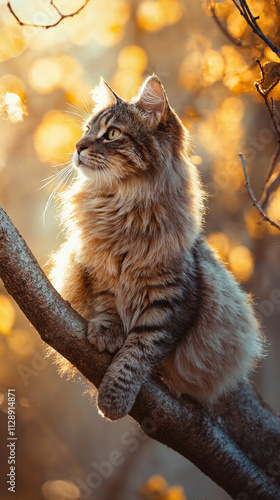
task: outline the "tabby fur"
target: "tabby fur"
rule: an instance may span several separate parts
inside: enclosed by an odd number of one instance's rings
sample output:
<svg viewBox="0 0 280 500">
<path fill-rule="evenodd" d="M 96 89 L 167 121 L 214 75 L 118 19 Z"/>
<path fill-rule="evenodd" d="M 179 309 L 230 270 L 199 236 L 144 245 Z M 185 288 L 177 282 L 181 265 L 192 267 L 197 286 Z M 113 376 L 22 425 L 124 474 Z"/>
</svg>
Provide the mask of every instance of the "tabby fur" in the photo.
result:
<svg viewBox="0 0 280 500">
<path fill-rule="evenodd" d="M 61 215 L 65 227 L 66 239 L 54 257 L 52 280 L 61 294 L 82 315 L 89 321 L 88 340 L 100 351 L 106 349 L 115 354 L 99 388 L 98 405 L 101 412 L 110 419 L 120 418 L 129 412 L 144 381 L 154 369 L 160 374 L 174 395 L 188 394 L 201 401 L 211 402 L 237 385 L 240 380 L 246 379 L 256 361 L 262 354 L 262 338 L 249 298 L 241 289 L 231 274 L 213 252 L 202 233 L 203 201 L 204 197 L 197 171 L 189 159 L 189 139 L 187 131 L 169 104 L 163 86 L 155 75 L 145 81 L 136 98 L 130 102 L 124 101 L 102 80 L 93 92 L 95 107 L 73 157 L 73 167 L 76 171 L 75 181 L 63 196 Z"/>
</svg>

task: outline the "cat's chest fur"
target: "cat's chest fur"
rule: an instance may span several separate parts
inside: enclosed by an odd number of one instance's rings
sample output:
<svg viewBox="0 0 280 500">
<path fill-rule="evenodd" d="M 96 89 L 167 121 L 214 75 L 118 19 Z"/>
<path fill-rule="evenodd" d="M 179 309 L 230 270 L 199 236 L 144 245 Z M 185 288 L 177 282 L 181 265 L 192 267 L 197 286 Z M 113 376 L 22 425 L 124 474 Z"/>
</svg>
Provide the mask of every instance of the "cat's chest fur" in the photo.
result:
<svg viewBox="0 0 280 500">
<path fill-rule="evenodd" d="M 181 230 L 168 237 L 165 218 L 162 207 L 157 205 L 151 206 L 147 209 L 136 204 L 121 204 L 115 197 L 91 199 L 79 195 L 77 199 L 78 205 L 75 218 L 75 230 L 77 234 L 77 240 L 76 257 L 88 273 L 90 281 L 94 284 L 95 291 L 101 293 L 105 290 L 109 290 L 115 297 L 115 306 L 124 326 L 124 330 L 128 333 L 133 326 L 139 315 L 149 300 L 149 290 L 152 285 L 160 283 L 162 270 L 166 271 L 176 254 L 182 251 Z"/>
</svg>

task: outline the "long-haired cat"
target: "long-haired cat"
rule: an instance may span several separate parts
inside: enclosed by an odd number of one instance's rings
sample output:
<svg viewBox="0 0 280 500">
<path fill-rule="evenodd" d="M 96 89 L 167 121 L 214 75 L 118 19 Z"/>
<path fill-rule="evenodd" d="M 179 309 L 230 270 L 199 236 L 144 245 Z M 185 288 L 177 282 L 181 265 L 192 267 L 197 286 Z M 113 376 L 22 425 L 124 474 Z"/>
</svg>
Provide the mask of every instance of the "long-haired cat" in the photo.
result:
<svg viewBox="0 0 280 500">
<path fill-rule="evenodd" d="M 214 254 L 202 233 L 203 196 L 196 168 L 190 162 L 188 156 L 189 141 L 187 132 L 174 111 L 170 107 L 163 86 L 155 75 L 145 81 L 137 97 L 130 102 L 123 101 L 103 80 L 93 91 L 94 109 L 73 156 L 73 165 L 76 175 L 70 189 L 64 194 L 61 212 L 66 234 L 65 241 L 55 256 L 52 279 L 60 293 L 82 315 L 89 321 L 88 340 L 100 351 L 107 350 L 114 354 L 114 358 L 101 383 L 98 395 L 98 405 L 101 412 L 110 419 L 118 419 L 129 412 L 144 381 L 153 370 L 158 371 L 174 395 L 188 394 L 201 401 L 211 401 L 237 385 L 241 379 L 246 379 L 255 362 L 262 354 L 262 341 L 257 322 L 248 297 L 240 288 L 231 274 Z"/>
</svg>

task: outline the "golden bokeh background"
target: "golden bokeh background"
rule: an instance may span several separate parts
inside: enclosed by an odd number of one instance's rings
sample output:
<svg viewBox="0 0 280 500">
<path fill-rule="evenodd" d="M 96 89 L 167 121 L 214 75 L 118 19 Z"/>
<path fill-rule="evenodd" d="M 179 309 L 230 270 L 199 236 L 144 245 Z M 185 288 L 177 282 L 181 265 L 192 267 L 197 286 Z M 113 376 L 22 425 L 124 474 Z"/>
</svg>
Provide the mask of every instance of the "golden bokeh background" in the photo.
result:
<svg viewBox="0 0 280 500">
<path fill-rule="evenodd" d="M 45 265 L 50 254 L 59 244 L 60 234 L 52 201 L 43 218 L 44 209 L 56 183 L 44 181 L 70 160 L 85 119 L 91 109 L 90 91 L 103 76 L 119 95 L 128 99 L 134 96 L 145 77 L 155 72 L 163 82 L 171 104 L 191 133 L 193 140 L 192 160 L 200 171 L 208 196 L 205 229 L 213 247 L 246 290 L 252 293 L 258 315 L 268 338 L 268 355 L 254 377 L 256 386 L 271 405 L 279 411 L 280 300 L 279 231 L 261 221 L 248 196 L 238 153 L 244 152 L 256 197 L 260 197 L 265 173 L 276 145 L 273 128 L 264 105 L 254 88 L 254 82 L 261 77 L 256 57 L 264 61 L 278 61 L 274 53 L 254 38 L 231 0 L 219 3 L 217 12 L 232 35 L 245 41 L 250 47 L 242 50 L 221 33 L 207 10 L 206 3 L 186 0 L 91 0 L 77 16 L 65 19 L 57 26 L 47 30 L 26 26 L 19 26 L 8 10 L 5 1 L 0 2 L 0 135 L 0 202 L 22 234 L 41 265 Z M 15 386 L 17 398 L 17 485 L 15 498 L 20 500 L 89 498 L 93 500 L 127 500 L 134 499 L 183 500 L 190 498 L 230 498 L 183 458 L 140 434 L 137 425 L 128 417 L 112 425 L 100 417 L 95 406 L 80 383 L 72 383 L 60 378 L 38 336 L 0 283 L 0 425 L 3 443 L 7 436 L 7 389 Z M 48 0 L 13 0 L 12 6 L 21 20 L 32 24 L 53 24 L 59 16 Z M 273 1 L 256 0 L 253 11 L 261 16 L 261 28 L 277 43 L 279 19 Z M 61 0 L 54 3 L 67 15 L 82 6 L 82 0 Z M 279 221 L 280 192 L 270 199 L 268 215 Z M 0 447 L 0 468 L 3 478 L 7 472 L 7 449 Z M 0 482 L 0 499 L 9 498 L 5 482 Z M 276 85 L 272 94 L 279 110 L 280 85 Z M 112 465 L 113 450 L 119 451 L 119 462 Z"/>
</svg>

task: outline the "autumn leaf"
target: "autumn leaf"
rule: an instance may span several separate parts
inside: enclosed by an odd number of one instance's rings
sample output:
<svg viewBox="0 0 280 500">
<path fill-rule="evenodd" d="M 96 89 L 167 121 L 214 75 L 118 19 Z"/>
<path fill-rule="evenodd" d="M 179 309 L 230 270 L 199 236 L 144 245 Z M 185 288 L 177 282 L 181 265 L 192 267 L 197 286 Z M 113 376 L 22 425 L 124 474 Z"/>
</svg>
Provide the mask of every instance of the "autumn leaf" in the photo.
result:
<svg viewBox="0 0 280 500">
<path fill-rule="evenodd" d="M 267 95 L 271 92 L 274 87 L 279 83 L 280 79 L 280 63 L 272 61 L 269 61 L 260 66 L 262 75 L 260 80 L 254 83 L 261 93 Z"/>
</svg>

